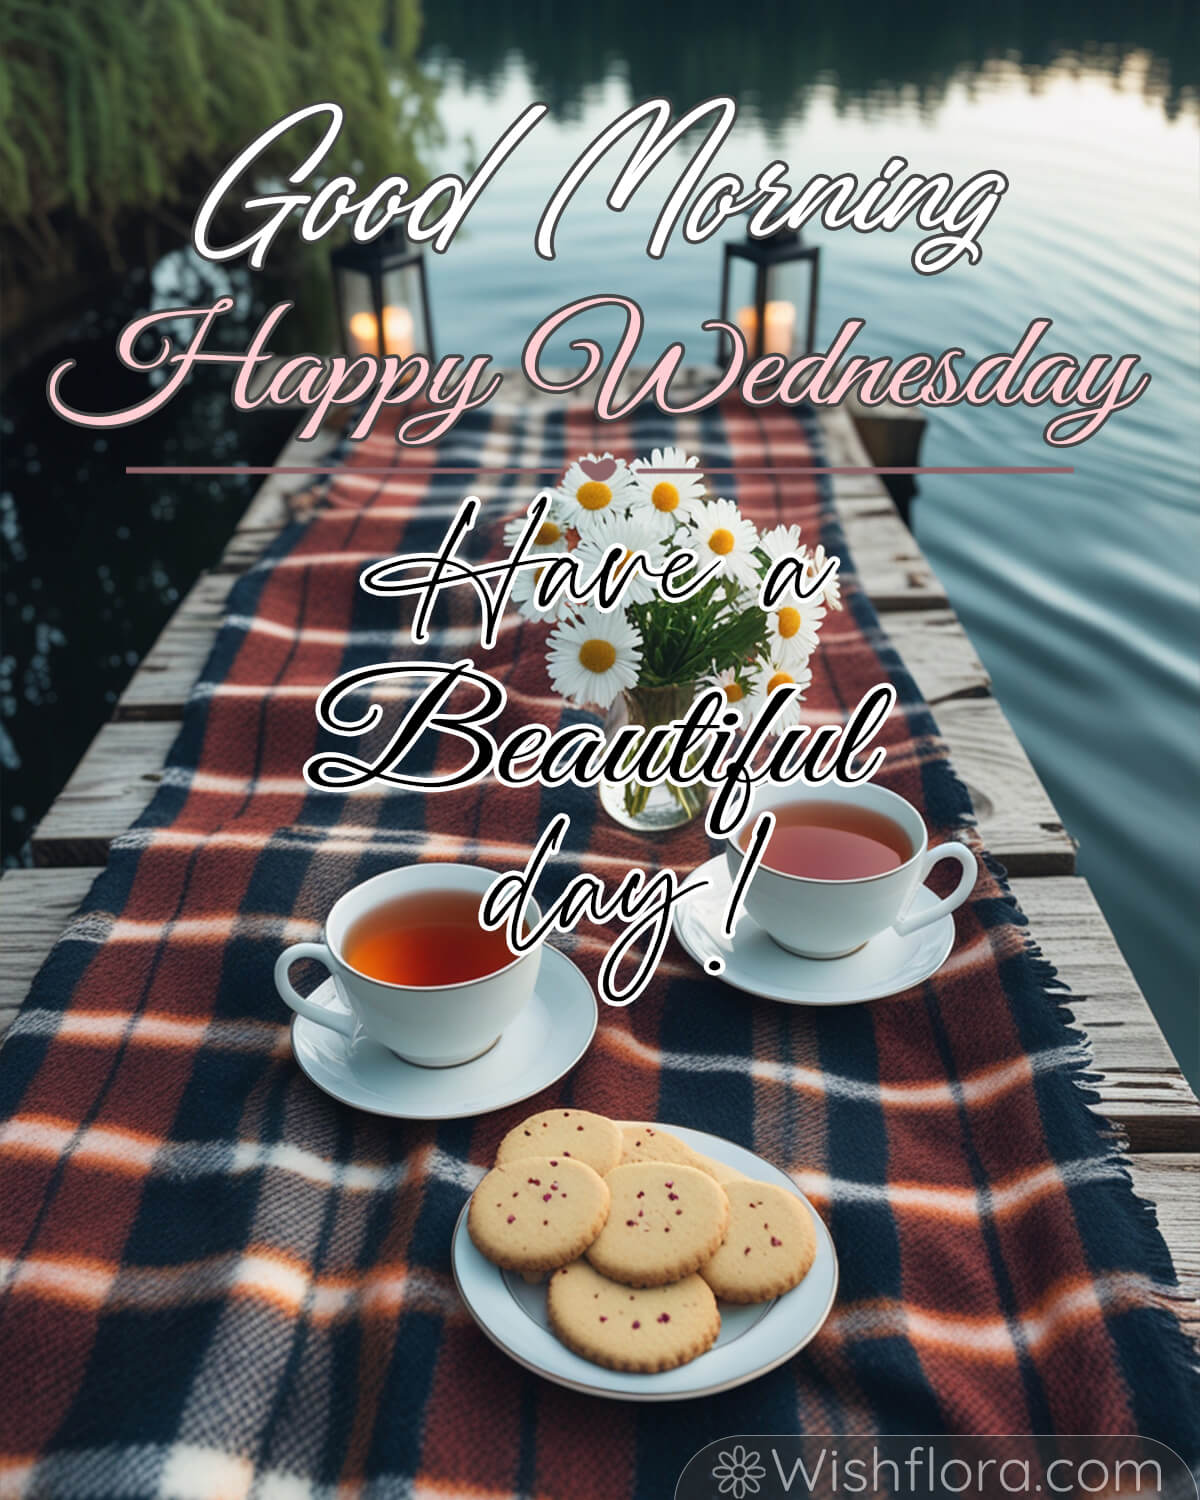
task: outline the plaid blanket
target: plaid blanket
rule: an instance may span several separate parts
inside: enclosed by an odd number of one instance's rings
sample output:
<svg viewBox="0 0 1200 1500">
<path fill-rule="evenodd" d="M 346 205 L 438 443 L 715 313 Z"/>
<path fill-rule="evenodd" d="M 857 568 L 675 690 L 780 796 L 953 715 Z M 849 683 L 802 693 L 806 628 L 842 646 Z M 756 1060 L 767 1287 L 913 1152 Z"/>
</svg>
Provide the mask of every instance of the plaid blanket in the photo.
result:
<svg viewBox="0 0 1200 1500">
<path fill-rule="evenodd" d="M 593 1046 L 570 1076 L 532 1102 L 481 1118 L 435 1126 L 378 1120 L 339 1106 L 312 1087 L 293 1062 L 271 965 L 285 942 L 314 935 L 337 894 L 395 863 L 430 856 L 517 867 L 553 810 L 569 810 L 572 835 L 550 883 L 638 864 L 690 868 L 709 855 L 699 826 L 652 844 L 613 825 L 590 790 L 478 787 L 434 795 L 313 793 L 300 766 L 323 742 L 313 713 L 316 693 L 342 670 L 411 653 L 397 607 L 356 587 L 366 560 L 435 547 L 468 482 L 417 465 L 558 465 L 593 448 L 634 455 L 679 440 L 710 466 L 820 464 L 819 432 L 809 414 L 735 408 L 674 422 L 652 408 L 599 430 L 581 406 L 494 405 L 467 417 L 433 454 L 402 454 L 385 432 L 359 445 L 346 461 L 390 472 L 339 476 L 239 582 L 150 809 L 114 848 L 85 905 L 44 966 L 0 1056 L 0 1495 L 80 1497 L 538 1496 L 561 1500 L 663 1500 L 692 1452 L 731 1432 L 1143 1433 L 1197 1456 L 1193 1357 L 1161 1295 L 1173 1275 L 1150 1210 L 1135 1199 L 1116 1149 L 1086 1107 L 1086 1054 L 999 873 L 991 866 L 957 919 L 957 948 L 935 979 L 887 1003 L 816 1012 L 758 1002 L 700 974 L 673 941 L 650 990 L 626 1009 L 606 1010 Z M 503 1133 L 527 1110 L 560 1101 L 622 1117 L 700 1125 L 758 1151 L 790 1172 L 826 1216 L 842 1262 L 839 1299 L 825 1330 L 801 1356 L 739 1391 L 662 1409 L 601 1402 L 551 1386 L 510 1363 L 470 1322 L 451 1283 L 448 1252 L 455 1217 Z M 974 836 L 968 803 L 929 713 L 856 581 L 824 480 L 751 474 L 723 485 L 760 525 L 792 520 L 842 558 L 847 609 L 827 621 L 808 702 L 816 711 L 842 710 L 885 676 L 899 689 L 881 780 L 918 804 L 936 838 Z M 546 680 L 540 627 L 516 621 L 480 659 L 509 691 L 501 735 L 533 716 L 555 723 L 564 712 Z M 524 510 L 533 480 L 510 475 L 480 483 L 492 525 L 470 545 L 500 555 L 500 519 Z M 477 633 L 477 607 L 460 588 L 440 608 L 434 650 L 457 655 Z M 566 945 L 593 975 L 607 940 L 585 929 Z"/>
</svg>

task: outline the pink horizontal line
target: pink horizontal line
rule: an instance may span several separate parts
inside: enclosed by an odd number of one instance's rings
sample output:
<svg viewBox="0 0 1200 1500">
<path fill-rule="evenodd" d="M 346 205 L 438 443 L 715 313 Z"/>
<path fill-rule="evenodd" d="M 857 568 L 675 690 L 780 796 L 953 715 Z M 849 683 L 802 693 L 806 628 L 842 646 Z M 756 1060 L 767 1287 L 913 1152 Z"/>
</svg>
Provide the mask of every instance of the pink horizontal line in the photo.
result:
<svg viewBox="0 0 1200 1500">
<path fill-rule="evenodd" d="M 488 474 L 544 474 L 561 472 L 561 464 L 549 467 L 405 465 L 377 467 L 359 465 L 328 467 L 227 465 L 221 466 L 125 466 L 127 476 L 214 476 L 229 475 L 250 476 L 283 475 L 326 476 L 346 474 L 403 476 L 430 473 L 461 475 Z M 738 466 L 703 470 L 705 474 L 786 475 L 1033 475 L 1074 474 L 1074 466 L 782 466 L 757 467 Z M 634 471 L 641 474 L 699 474 L 695 469 L 640 468 Z"/>
<path fill-rule="evenodd" d="M 755 467 L 738 466 L 729 468 L 710 468 L 702 471 L 692 468 L 636 468 L 632 471 L 639 474 L 677 474 L 681 475 L 705 473 L 754 474 L 818 474 L 851 475 L 982 474 L 1070 474 L 1075 472 L 1074 466 L 837 466 Z"/>
</svg>

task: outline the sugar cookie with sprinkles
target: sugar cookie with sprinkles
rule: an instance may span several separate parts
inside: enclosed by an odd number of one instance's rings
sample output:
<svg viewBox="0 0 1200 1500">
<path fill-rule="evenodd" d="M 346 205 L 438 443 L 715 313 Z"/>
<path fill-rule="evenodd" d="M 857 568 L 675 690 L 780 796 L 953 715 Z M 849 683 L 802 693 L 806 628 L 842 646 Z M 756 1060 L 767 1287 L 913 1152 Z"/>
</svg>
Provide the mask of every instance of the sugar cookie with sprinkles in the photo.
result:
<svg viewBox="0 0 1200 1500">
<path fill-rule="evenodd" d="M 588 1260 L 601 1274 L 634 1287 L 661 1286 L 689 1275 L 711 1258 L 725 1237 L 730 1211 L 724 1190 L 709 1176 L 694 1167 L 668 1162 L 631 1162 L 614 1167 L 605 1180 L 612 1196 L 608 1221 L 586 1251 Z"/>
<path fill-rule="evenodd" d="M 497 1165 L 534 1155 L 556 1154 L 583 1161 L 603 1176 L 620 1161 L 623 1143 L 620 1128 L 608 1118 L 584 1110 L 557 1108 L 530 1116 L 512 1129 L 501 1141 L 496 1158 Z"/>
<path fill-rule="evenodd" d="M 745 1180 L 743 1173 L 721 1161 L 707 1156 L 700 1155 L 696 1164 L 723 1186 L 728 1182 Z"/>
<path fill-rule="evenodd" d="M 645 1161 L 670 1162 L 693 1167 L 712 1176 L 711 1162 L 677 1137 L 655 1126 L 644 1124 L 626 1124 L 621 1126 L 622 1146 L 621 1164 Z"/>
<path fill-rule="evenodd" d="M 543 1272 L 559 1268 L 578 1258 L 602 1229 L 609 1211 L 610 1193 L 604 1179 L 585 1163 L 556 1156 L 530 1157 L 494 1167 L 480 1182 L 471 1199 L 467 1225 L 472 1242 L 489 1261 L 504 1269 L 525 1273 Z"/>
<path fill-rule="evenodd" d="M 725 1183 L 724 1189 L 730 1204 L 729 1228 L 723 1244 L 699 1272 L 720 1299 L 741 1304 L 768 1301 L 794 1288 L 808 1272 L 816 1255 L 817 1239 L 812 1215 L 806 1204 L 783 1188 L 747 1179 Z"/>
<path fill-rule="evenodd" d="M 605 1277 L 583 1259 L 555 1272 L 550 1281 L 546 1300 L 550 1326 L 562 1343 L 585 1359 L 614 1370 L 653 1373 L 673 1369 L 694 1359 L 711 1347 L 720 1332 L 720 1315 L 712 1291 L 700 1276 L 692 1274 L 669 1285 L 636 1290 Z"/>
</svg>

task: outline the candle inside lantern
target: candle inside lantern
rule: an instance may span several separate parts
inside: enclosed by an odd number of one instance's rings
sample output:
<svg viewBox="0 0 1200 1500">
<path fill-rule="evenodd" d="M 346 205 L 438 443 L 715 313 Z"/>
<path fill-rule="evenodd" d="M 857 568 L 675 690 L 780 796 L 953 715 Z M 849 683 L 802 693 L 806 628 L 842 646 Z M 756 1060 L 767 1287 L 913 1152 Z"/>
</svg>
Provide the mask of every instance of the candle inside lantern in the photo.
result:
<svg viewBox="0 0 1200 1500">
<path fill-rule="evenodd" d="M 793 345 L 797 310 L 791 302 L 782 300 L 770 300 L 765 303 L 764 312 L 765 326 L 761 353 L 789 355 Z M 746 339 L 751 355 L 757 353 L 757 340 L 758 320 L 755 306 L 745 306 L 738 310 L 737 322 Z"/>
<path fill-rule="evenodd" d="M 406 307 L 387 305 L 383 311 L 384 354 L 406 358 L 412 354 L 414 327 L 411 313 Z M 348 326 L 355 353 L 377 355 L 379 351 L 378 324 L 375 315 L 368 311 L 360 311 L 350 317 Z"/>
</svg>

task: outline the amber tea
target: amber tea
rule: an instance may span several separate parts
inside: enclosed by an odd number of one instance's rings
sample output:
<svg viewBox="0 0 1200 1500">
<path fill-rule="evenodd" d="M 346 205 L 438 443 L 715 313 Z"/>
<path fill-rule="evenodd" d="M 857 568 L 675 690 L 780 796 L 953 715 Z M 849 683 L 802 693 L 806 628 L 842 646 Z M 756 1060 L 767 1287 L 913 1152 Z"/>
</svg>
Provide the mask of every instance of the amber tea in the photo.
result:
<svg viewBox="0 0 1200 1500">
<path fill-rule="evenodd" d="M 386 983 L 409 986 L 434 987 L 472 981 L 502 969 L 515 959 L 506 942 L 504 927 L 490 932 L 480 927 L 480 894 L 468 890 L 436 889 L 405 893 L 375 907 L 350 924 L 342 946 L 345 962 L 366 977 Z"/>
<path fill-rule="evenodd" d="M 813 799 L 774 806 L 776 822 L 762 858 L 763 866 L 782 874 L 822 880 L 854 880 L 883 874 L 904 864 L 914 853 L 910 839 L 899 825 L 886 815 L 852 803 Z M 739 840 L 745 850 L 752 832 L 752 822 Z"/>
</svg>

